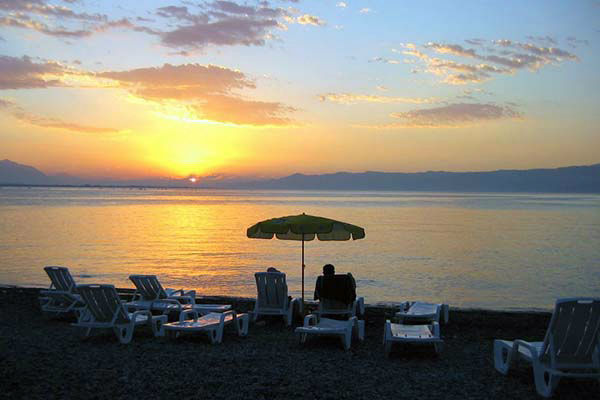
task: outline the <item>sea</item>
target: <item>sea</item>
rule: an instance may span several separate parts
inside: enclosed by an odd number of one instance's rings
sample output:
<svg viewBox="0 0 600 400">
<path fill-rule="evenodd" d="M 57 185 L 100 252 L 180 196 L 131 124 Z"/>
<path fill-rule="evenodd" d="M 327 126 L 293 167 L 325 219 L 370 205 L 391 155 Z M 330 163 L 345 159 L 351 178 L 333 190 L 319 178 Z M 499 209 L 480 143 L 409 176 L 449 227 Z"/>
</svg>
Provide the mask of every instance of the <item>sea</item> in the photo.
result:
<svg viewBox="0 0 600 400">
<path fill-rule="evenodd" d="M 157 274 L 164 287 L 196 289 L 199 297 L 212 295 L 256 297 L 254 273 L 272 267 L 286 273 L 290 295 L 301 297 L 301 242 L 247 238 L 246 229 L 255 223 L 270 218 L 303 213 L 331 218 L 364 227 L 365 239 L 327 242 L 315 240 L 305 243 L 305 299 L 312 299 L 315 281 L 325 263 L 334 264 L 338 273 L 352 273 L 357 283 L 357 292 L 370 304 L 418 300 L 449 304 L 456 307 L 504 310 L 550 310 L 557 298 L 580 296 L 600 296 L 600 194 L 444 193 L 419 192 L 277 191 L 127 188 L 0 187 L 0 284 L 46 288 L 50 283 L 42 267 L 49 265 L 68 266 L 78 283 L 108 283 L 120 287 L 134 287 L 127 277 L 132 274 Z"/>
</svg>

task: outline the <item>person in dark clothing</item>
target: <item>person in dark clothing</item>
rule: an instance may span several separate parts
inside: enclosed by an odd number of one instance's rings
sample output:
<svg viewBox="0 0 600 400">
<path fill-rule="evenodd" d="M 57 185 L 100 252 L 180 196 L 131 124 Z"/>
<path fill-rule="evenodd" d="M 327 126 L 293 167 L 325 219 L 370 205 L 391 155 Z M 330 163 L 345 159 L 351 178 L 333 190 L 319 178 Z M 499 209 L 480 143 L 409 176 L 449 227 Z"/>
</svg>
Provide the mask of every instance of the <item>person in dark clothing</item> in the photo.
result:
<svg viewBox="0 0 600 400">
<path fill-rule="evenodd" d="M 325 299 L 332 300 L 348 305 L 352 303 L 356 298 L 356 284 L 354 278 L 350 273 L 346 274 L 335 274 L 335 267 L 331 264 L 326 264 L 323 268 L 323 275 L 318 277 L 315 286 L 314 299 L 317 300 Z"/>
<path fill-rule="evenodd" d="M 331 264 L 327 264 L 323 266 L 323 273 L 324 277 L 326 274 L 327 276 L 336 274 L 335 273 L 335 267 Z"/>
</svg>

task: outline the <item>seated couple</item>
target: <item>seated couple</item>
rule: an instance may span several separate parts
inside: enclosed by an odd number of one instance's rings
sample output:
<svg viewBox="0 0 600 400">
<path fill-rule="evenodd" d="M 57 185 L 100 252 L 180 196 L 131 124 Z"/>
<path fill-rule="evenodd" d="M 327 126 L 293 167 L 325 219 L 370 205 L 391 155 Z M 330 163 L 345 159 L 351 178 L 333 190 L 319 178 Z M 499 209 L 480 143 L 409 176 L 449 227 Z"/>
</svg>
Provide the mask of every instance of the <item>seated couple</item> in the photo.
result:
<svg viewBox="0 0 600 400">
<path fill-rule="evenodd" d="M 323 268 L 323 275 L 318 277 L 315 286 L 314 299 L 319 301 L 319 314 L 336 315 L 356 315 L 363 312 L 364 304 L 361 297 L 360 302 L 356 302 L 357 298 L 356 293 L 356 283 L 354 278 L 351 273 L 343 274 L 335 274 L 335 267 L 331 264 L 326 264 Z"/>
<path fill-rule="evenodd" d="M 323 275 L 318 277 L 315 288 L 314 299 L 319 301 L 318 309 L 314 314 L 323 315 L 333 315 L 345 317 L 349 317 L 364 314 L 364 299 L 356 297 L 356 284 L 354 278 L 350 273 L 346 274 L 335 274 L 335 269 L 333 265 L 328 264 L 323 267 Z M 268 300 L 260 300 L 266 296 L 261 296 L 261 293 L 268 291 L 269 286 L 263 281 L 269 273 L 282 273 L 274 267 L 269 267 L 266 273 L 255 273 L 259 295 L 258 305 Z M 287 310 L 288 305 L 292 305 L 292 298 L 287 295 L 287 286 L 284 279 L 279 283 L 285 287 L 285 291 L 275 290 L 278 295 L 282 294 L 287 299 L 285 309 Z"/>
<path fill-rule="evenodd" d="M 356 299 L 356 283 L 351 273 L 343 274 L 335 274 L 335 267 L 331 264 L 326 264 L 323 268 L 323 275 L 317 278 L 314 294 L 314 300 L 321 300 L 325 299 L 330 302 L 337 308 L 342 308 L 353 303 Z M 269 267 L 266 272 L 275 272 L 280 273 L 280 271 L 274 267 Z"/>
</svg>

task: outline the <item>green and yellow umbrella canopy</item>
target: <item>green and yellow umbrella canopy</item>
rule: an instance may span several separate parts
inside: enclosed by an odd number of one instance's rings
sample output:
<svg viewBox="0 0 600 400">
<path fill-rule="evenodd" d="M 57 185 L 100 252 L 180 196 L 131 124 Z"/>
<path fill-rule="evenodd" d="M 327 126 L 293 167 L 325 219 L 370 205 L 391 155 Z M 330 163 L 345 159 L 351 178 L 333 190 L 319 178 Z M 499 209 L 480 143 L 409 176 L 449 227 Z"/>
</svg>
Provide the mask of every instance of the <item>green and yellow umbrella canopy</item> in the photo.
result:
<svg viewBox="0 0 600 400">
<path fill-rule="evenodd" d="M 274 237 L 281 240 L 295 240 L 302 241 L 302 298 L 304 301 L 304 241 L 312 241 L 316 236 L 319 240 L 326 241 L 345 241 L 351 239 L 355 240 L 365 238 L 365 233 L 364 229 L 358 226 L 322 217 L 308 215 L 304 214 L 270 219 L 260 222 L 247 229 L 247 237 L 251 238 L 266 239 L 270 239 Z"/>
<path fill-rule="evenodd" d="M 258 223 L 247 229 L 247 237 L 252 238 L 270 239 L 274 236 L 281 240 L 297 240 L 312 241 L 316 236 L 319 240 L 326 241 L 343 241 L 351 238 L 355 240 L 365 238 L 365 233 L 364 229 L 358 226 L 322 217 L 300 214 L 302 215 L 289 216 L 269 219 Z"/>
</svg>

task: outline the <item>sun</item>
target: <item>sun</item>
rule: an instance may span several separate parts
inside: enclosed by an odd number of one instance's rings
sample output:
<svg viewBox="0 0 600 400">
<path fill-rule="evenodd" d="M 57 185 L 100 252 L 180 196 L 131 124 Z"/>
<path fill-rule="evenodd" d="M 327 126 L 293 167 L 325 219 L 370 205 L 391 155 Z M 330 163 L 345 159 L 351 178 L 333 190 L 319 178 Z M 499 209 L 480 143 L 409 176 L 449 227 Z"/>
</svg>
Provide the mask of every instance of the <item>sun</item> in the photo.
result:
<svg viewBox="0 0 600 400">
<path fill-rule="evenodd" d="M 191 183 L 195 183 L 197 182 L 197 178 L 195 177 L 190 177 L 189 180 Z"/>
</svg>

